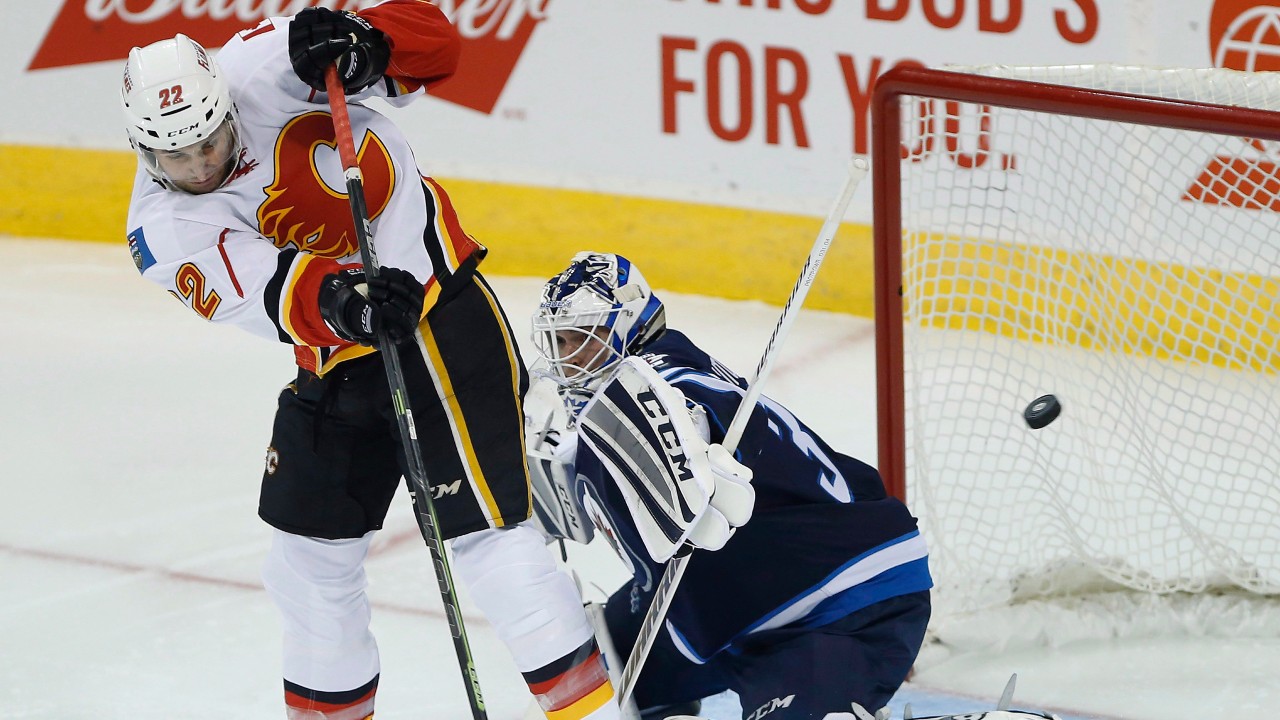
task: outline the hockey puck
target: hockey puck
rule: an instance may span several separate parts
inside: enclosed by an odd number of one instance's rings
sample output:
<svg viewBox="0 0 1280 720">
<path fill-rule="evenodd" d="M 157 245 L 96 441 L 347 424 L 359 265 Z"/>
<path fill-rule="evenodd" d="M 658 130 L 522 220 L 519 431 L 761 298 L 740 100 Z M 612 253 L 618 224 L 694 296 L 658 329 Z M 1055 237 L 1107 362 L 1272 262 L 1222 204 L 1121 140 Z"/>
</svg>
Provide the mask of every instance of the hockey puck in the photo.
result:
<svg viewBox="0 0 1280 720">
<path fill-rule="evenodd" d="M 1061 404 L 1054 395 L 1048 394 L 1037 398 L 1028 405 L 1024 412 L 1024 417 L 1029 427 L 1033 429 L 1043 428 L 1055 420 L 1061 412 L 1062 408 Z"/>
</svg>

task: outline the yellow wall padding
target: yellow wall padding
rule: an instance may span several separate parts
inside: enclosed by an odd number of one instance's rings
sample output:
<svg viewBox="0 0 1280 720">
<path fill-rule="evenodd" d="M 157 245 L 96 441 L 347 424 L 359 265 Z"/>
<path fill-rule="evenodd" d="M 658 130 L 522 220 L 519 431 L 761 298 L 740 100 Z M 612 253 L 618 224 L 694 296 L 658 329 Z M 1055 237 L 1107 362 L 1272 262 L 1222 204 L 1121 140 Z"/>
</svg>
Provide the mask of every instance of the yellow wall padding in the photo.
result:
<svg viewBox="0 0 1280 720">
<path fill-rule="evenodd" d="M 666 290 L 782 304 L 788 296 L 822 223 L 821 218 L 682 202 L 529 186 L 440 178 L 453 198 L 465 228 L 492 251 L 482 267 L 489 274 L 547 278 L 564 268 L 572 254 L 582 250 L 614 251 L 636 261 L 652 285 Z M 124 243 L 126 210 L 136 163 L 133 153 L 66 148 L 0 145 L 0 234 Z M 842 226 L 805 304 L 809 308 L 873 316 L 873 281 L 870 227 L 848 223 Z"/>
</svg>

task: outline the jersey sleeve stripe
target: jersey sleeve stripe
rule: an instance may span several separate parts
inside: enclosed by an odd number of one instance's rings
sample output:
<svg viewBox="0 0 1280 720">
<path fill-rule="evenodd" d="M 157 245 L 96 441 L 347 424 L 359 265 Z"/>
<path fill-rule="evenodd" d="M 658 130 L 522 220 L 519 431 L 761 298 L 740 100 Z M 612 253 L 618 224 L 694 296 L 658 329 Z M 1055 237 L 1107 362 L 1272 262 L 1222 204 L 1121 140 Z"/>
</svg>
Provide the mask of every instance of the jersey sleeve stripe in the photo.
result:
<svg viewBox="0 0 1280 720">
<path fill-rule="evenodd" d="M 277 268 L 264 289 L 263 300 L 266 313 L 277 329 L 280 341 L 293 344 L 293 340 L 285 330 L 281 321 L 282 297 L 282 291 L 289 276 L 298 251 L 294 249 L 288 249 L 280 252 L 277 258 Z"/>
<path fill-rule="evenodd" d="M 306 253 L 299 253 L 282 295 L 282 305 L 280 313 L 282 328 L 297 345 L 323 347 L 347 344 L 330 329 L 321 316 L 317 300 L 320 286 L 325 276 L 338 270 L 340 266 L 336 261 Z"/>
<path fill-rule="evenodd" d="M 446 191 L 433 178 L 423 177 L 424 183 L 434 210 L 431 214 L 430 222 L 434 225 L 434 233 L 445 256 L 447 272 L 451 274 L 457 271 L 462 262 L 478 251 L 483 249 L 482 245 L 464 231 L 462 227 L 456 211 Z"/>
<path fill-rule="evenodd" d="M 225 248 L 225 239 L 231 229 L 224 229 L 220 235 L 217 246 L 228 275 L 237 294 L 240 298 L 244 298 L 244 293 L 235 272 Z"/>
<path fill-rule="evenodd" d="M 925 560 L 927 556 L 925 541 L 917 530 L 868 550 L 836 569 L 819 583 L 805 590 L 771 614 L 745 630 L 746 634 L 782 627 L 806 619 L 822 605 L 850 590 L 850 598 L 844 598 L 846 606 L 842 608 L 845 614 L 890 597 L 912 591 L 927 589 L 932 585 Z"/>
</svg>

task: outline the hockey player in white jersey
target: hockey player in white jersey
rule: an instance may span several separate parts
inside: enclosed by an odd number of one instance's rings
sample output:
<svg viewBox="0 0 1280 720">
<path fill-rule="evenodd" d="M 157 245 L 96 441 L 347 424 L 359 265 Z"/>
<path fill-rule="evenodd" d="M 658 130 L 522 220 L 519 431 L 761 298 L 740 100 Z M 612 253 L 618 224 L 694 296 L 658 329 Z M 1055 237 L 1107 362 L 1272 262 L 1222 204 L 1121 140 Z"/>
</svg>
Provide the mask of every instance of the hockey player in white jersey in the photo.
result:
<svg viewBox="0 0 1280 720">
<path fill-rule="evenodd" d="M 544 287 L 542 302 L 533 319 L 534 340 L 564 407 L 527 407 L 536 515 L 550 535 L 587 542 L 598 528 L 631 567 L 634 579 L 611 595 L 603 611 L 608 630 L 621 657 L 629 656 L 666 561 L 691 547 L 695 549 L 633 694 L 643 716 L 657 718 L 694 709 L 698 700 L 731 688 L 741 697 L 744 720 L 814 720 L 849 712 L 853 703 L 880 709 L 903 682 L 920 648 L 930 612 L 927 553 L 915 521 L 903 504 L 887 495 L 876 469 L 834 450 L 782 405 L 761 396 L 732 455 L 720 444 L 744 396 L 747 382 L 666 324 L 664 308 L 634 264 L 615 254 L 584 252 Z"/>
<path fill-rule="evenodd" d="M 442 535 L 451 540 L 455 568 L 508 649 L 543 710 L 557 720 L 617 718 L 616 701 L 571 578 L 558 570 L 538 531 L 529 525 L 529 484 L 523 444 L 521 402 L 528 380 L 506 316 L 476 267 L 487 251 L 466 233 L 444 187 L 418 170 L 410 144 L 390 119 L 360 102 L 374 96 L 402 106 L 452 74 L 459 57 L 460 37 L 438 7 L 418 0 L 388 0 L 355 14 L 311 7 L 291 18 L 271 18 L 230 38 L 216 59 L 185 35 L 133 50 L 125 66 L 121 97 L 129 138 L 140 159 L 126 229 L 137 270 L 207 320 L 235 326 L 295 349 L 298 376 L 281 392 L 261 488 L 259 515 L 275 529 L 262 577 L 284 623 L 283 679 L 287 717 L 302 720 L 360 720 L 372 717 L 380 669 L 365 589 L 364 561 L 406 465 L 381 356 L 373 347 L 381 332 L 396 343 Z M 322 75 L 335 62 L 344 84 L 382 271 L 376 280 L 365 282 Z"/>
</svg>

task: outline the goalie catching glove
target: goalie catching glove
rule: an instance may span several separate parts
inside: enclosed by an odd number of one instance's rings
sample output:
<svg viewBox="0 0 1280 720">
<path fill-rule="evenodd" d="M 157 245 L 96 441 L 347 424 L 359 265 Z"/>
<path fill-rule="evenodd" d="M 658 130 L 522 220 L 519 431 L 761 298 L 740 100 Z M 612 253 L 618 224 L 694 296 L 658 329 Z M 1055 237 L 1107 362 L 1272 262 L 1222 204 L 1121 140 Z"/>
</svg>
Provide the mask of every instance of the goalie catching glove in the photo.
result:
<svg viewBox="0 0 1280 720">
<path fill-rule="evenodd" d="M 654 561 L 664 562 L 686 548 L 717 550 L 724 546 L 735 530 L 750 519 L 755 500 L 751 470 L 735 460 L 722 445 L 708 443 L 709 433 L 702 407 L 689 404 L 684 396 L 640 358 L 627 357 L 579 415 L 579 432 L 607 469 L 622 495 L 647 551 Z"/>
<path fill-rule="evenodd" d="M 585 544 L 592 542 L 595 535 L 593 519 L 584 502 L 584 490 L 574 471 L 574 461 L 577 444 L 576 434 L 569 429 L 559 399 L 547 383 L 535 382 L 526 394 L 524 408 L 527 457 L 533 500 L 533 522 L 550 538 L 568 539 Z"/>
</svg>

